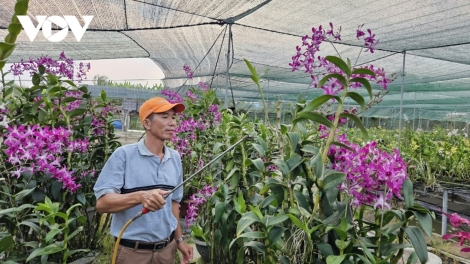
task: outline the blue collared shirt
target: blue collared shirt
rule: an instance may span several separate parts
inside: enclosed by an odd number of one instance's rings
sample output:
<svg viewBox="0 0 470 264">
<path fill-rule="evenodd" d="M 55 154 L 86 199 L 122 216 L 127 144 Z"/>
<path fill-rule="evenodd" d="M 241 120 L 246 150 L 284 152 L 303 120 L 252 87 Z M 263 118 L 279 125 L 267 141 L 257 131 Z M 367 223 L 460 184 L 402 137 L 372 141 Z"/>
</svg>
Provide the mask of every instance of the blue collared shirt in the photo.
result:
<svg viewBox="0 0 470 264">
<path fill-rule="evenodd" d="M 145 145 L 143 140 L 136 143 L 123 146 L 116 149 L 107 161 L 100 174 L 94 187 L 94 192 L 97 199 L 106 194 L 111 193 L 128 193 L 141 190 L 158 189 L 170 190 L 182 182 L 183 176 L 183 170 L 180 156 L 178 152 L 168 147 L 164 146 L 164 156 L 162 160 L 157 156 L 150 152 Z M 122 237 L 124 239 L 154 242 L 162 240 L 170 236 L 171 232 L 175 230 L 179 221 L 172 214 L 172 201 L 181 201 L 183 194 L 183 187 L 180 187 L 167 198 L 167 202 L 163 208 L 155 212 L 149 212 L 133 222 L 126 230 Z M 142 205 L 138 205 L 134 207 L 119 213 L 113 214 L 110 231 L 111 235 L 117 237 L 125 223 L 142 210 Z"/>
</svg>

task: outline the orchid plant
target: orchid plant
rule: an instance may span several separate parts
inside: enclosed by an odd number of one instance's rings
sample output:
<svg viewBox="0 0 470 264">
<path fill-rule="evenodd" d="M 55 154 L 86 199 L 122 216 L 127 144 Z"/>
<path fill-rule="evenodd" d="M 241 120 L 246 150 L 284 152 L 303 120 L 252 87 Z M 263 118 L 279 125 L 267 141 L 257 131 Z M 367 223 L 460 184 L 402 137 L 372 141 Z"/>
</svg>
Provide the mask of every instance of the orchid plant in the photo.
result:
<svg viewBox="0 0 470 264">
<path fill-rule="evenodd" d="M 175 134 L 170 142 L 179 153 L 182 159 L 184 179 L 194 173 L 212 159 L 212 151 L 217 141 L 215 134 L 213 132 L 221 120 L 221 115 L 219 111 L 219 103 L 214 90 L 209 89 L 209 84 L 199 82 L 197 87 L 189 88 L 183 99 L 178 93 L 167 89 L 162 90 L 162 94 L 167 97 L 169 103 L 185 103 L 186 109 L 178 117 L 179 122 L 175 130 Z M 205 170 L 197 177 L 184 186 L 184 194 L 186 198 L 195 193 L 203 187 L 205 183 L 210 184 L 213 182 L 213 174 L 211 170 Z M 192 79 L 193 73 L 189 66 L 185 65 L 184 69 L 189 79 Z"/>
<path fill-rule="evenodd" d="M 115 110 L 108 102 L 104 91 L 99 99 L 93 99 L 85 86 L 79 87 L 69 78 L 76 78 L 72 68 L 73 61 L 62 53 L 58 61 L 45 56 L 29 62 L 21 62 L 12 66 L 13 76 L 20 76 L 25 71 L 32 71 L 32 87 L 25 88 L 4 82 L 0 102 L 2 106 L 1 114 L 0 141 L 0 169 L 4 175 L 1 193 L 0 219 L 7 224 L 7 230 L 16 243 L 5 253 L 6 259 L 28 260 L 37 261 L 57 260 L 62 263 L 69 261 L 72 254 L 81 252 L 81 248 L 96 249 L 103 238 L 109 225 L 109 216 L 101 222 L 100 214 L 91 210 L 96 202 L 92 189 L 97 175 L 112 151 L 120 145 L 114 136 L 114 132 L 109 117 Z M 54 215 L 66 212 L 70 219 L 80 219 L 80 221 L 67 222 L 62 231 L 69 232 L 74 236 L 58 232 L 54 225 L 46 235 L 37 224 L 42 222 L 48 216 L 44 214 L 31 214 L 35 204 L 49 200 L 57 206 Z M 64 234 L 68 240 L 66 244 L 60 242 Z M 45 236 L 47 241 L 41 241 Z"/>
<path fill-rule="evenodd" d="M 255 202 L 251 188 L 246 191 L 245 201 L 250 201 L 252 205 L 247 206 L 238 222 L 235 237 L 230 246 L 239 248 L 237 262 L 242 263 L 249 261 L 256 263 L 271 262 L 296 263 L 300 260 L 305 263 L 323 262 L 330 263 L 349 263 L 359 261 L 366 263 L 398 262 L 402 255 L 403 248 L 414 246 L 415 256 L 424 264 L 428 256 L 423 233 L 419 227 L 407 226 L 411 219 L 416 218 L 426 233 L 431 236 L 431 216 L 428 210 L 414 203 L 411 181 L 407 177 L 407 167 L 396 149 L 390 154 L 379 149 L 376 142 L 369 142 L 367 131 L 353 109 L 343 109 L 346 97 L 353 99 L 364 111 L 367 105 L 364 98 L 354 90 L 364 86 L 371 100 L 373 98 L 371 81 L 385 90 L 394 77 L 386 74 L 384 69 L 371 65 L 354 66 L 350 59 L 344 60 L 339 56 L 319 56 L 320 46 L 325 42 L 341 41 L 341 28 L 335 32 L 331 22 L 329 30 L 320 27 L 312 29 L 312 35 L 303 37 L 301 46 L 297 46 L 291 65 L 293 71 L 303 70 L 312 77 L 312 86 L 322 89 L 326 93 L 308 103 L 300 95 L 296 103 L 293 114 L 294 119 L 291 126 L 281 125 L 280 132 L 288 144 L 279 146 L 279 151 L 282 155 L 269 160 L 252 159 L 244 164 L 252 164 L 248 175 L 261 175 L 262 183 L 254 184 L 261 194 L 260 202 Z M 351 143 L 344 134 L 339 134 L 339 127 L 348 120 L 354 121 L 362 133 L 364 143 L 360 145 Z M 364 42 L 364 52 L 374 52 L 379 41 L 370 29 L 363 31 L 360 25 L 356 31 L 356 37 Z M 261 156 L 270 149 L 266 147 L 275 144 L 263 141 L 254 148 Z M 337 108 L 327 117 L 317 110 L 327 103 Z M 405 208 L 393 208 L 392 197 L 405 200 Z M 246 61 L 255 82 L 259 82 L 260 76 L 250 62 Z M 318 131 L 310 131 L 303 127 L 305 123 L 318 124 Z M 274 172 L 266 170 L 272 164 L 276 165 Z M 411 244 L 405 243 L 406 238 Z"/>
</svg>

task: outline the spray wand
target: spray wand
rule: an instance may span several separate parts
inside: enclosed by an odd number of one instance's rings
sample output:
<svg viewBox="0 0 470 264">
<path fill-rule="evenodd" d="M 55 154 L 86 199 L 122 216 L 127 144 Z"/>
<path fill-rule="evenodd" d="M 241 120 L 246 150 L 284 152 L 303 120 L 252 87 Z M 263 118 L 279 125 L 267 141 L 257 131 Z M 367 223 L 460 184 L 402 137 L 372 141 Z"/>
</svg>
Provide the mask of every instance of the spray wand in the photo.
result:
<svg viewBox="0 0 470 264">
<path fill-rule="evenodd" d="M 168 198 L 167 197 L 178 189 L 205 169 L 239 144 L 243 141 L 251 137 L 249 136 L 244 136 L 244 137 L 229 147 L 224 151 L 217 156 L 204 166 L 194 173 L 181 183 L 175 187 L 169 192 L 163 196 L 164 199 Z M 117 251 L 119 244 L 119 243 L 124 232 L 131 223 L 135 220 L 141 217 L 141 216 L 151 211 L 147 210 L 149 209 L 143 208 L 142 211 L 137 214 L 124 225 L 120 232 L 120 233 L 115 242 L 112 259 L 112 264 L 116 264 L 115 263 L 117 255 Z"/>
</svg>

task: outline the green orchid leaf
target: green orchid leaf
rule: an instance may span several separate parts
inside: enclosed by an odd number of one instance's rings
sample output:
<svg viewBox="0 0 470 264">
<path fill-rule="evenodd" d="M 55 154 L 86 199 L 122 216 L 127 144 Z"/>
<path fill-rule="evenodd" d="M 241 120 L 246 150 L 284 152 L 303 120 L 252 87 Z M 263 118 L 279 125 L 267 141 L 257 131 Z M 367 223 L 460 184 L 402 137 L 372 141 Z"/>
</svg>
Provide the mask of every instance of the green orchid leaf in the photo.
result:
<svg viewBox="0 0 470 264">
<path fill-rule="evenodd" d="M 252 224 L 256 222 L 259 222 L 260 219 L 252 212 L 247 212 L 249 213 L 244 214 L 237 224 L 237 229 L 236 233 L 237 237 L 247 228 Z"/>
<path fill-rule="evenodd" d="M 78 109 L 73 109 L 73 110 L 68 113 L 70 114 L 68 114 L 71 119 L 71 117 L 80 116 L 86 113 L 87 111 L 87 109 L 77 108 Z"/>
<path fill-rule="evenodd" d="M 363 141 L 366 142 L 368 141 L 368 135 L 367 131 L 358 117 L 352 114 L 348 113 L 342 113 L 341 112 L 340 117 L 346 118 L 350 118 L 349 119 L 353 120 L 360 129 L 362 133 L 363 137 Z"/>
<path fill-rule="evenodd" d="M 347 63 L 342 60 L 341 58 L 334 56 L 326 56 L 325 59 L 330 62 L 337 66 L 339 68 L 349 77 L 351 74 L 351 70 Z"/>
<path fill-rule="evenodd" d="M 285 175 L 289 175 L 290 171 L 289 167 L 285 161 L 280 159 L 274 159 L 273 162 L 281 172 Z"/>
<path fill-rule="evenodd" d="M 288 137 L 289 137 L 292 149 L 295 150 L 297 147 L 300 141 L 300 137 L 299 133 L 293 132 L 288 132 Z"/>
<path fill-rule="evenodd" d="M 251 62 L 246 59 L 244 59 L 244 60 L 252 75 L 251 76 L 252 80 L 257 84 L 259 84 L 260 79 L 260 75 L 257 72 L 255 68 L 251 63 Z"/>
<path fill-rule="evenodd" d="M 330 244 L 318 243 L 316 245 L 318 249 L 323 256 L 327 256 L 334 255 L 334 252 Z"/>
<path fill-rule="evenodd" d="M 403 183 L 403 189 L 405 204 L 408 209 L 414 205 L 414 197 L 413 188 L 413 184 L 410 179 L 406 179 Z"/>
<path fill-rule="evenodd" d="M 226 208 L 226 203 L 224 202 L 220 202 L 215 205 L 215 216 L 214 220 L 217 222 L 219 222 L 223 213 L 225 212 Z"/>
<path fill-rule="evenodd" d="M 267 237 L 270 242 L 270 245 L 276 244 L 279 240 L 280 241 L 284 233 L 287 229 L 287 228 L 280 226 L 273 226 L 269 231 Z"/>
<path fill-rule="evenodd" d="M 347 82 L 344 76 L 340 74 L 336 74 L 337 73 L 333 74 L 329 74 L 322 78 L 319 82 L 317 86 L 321 88 L 330 78 L 336 78 L 342 84 L 344 88 L 346 88 L 348 87 Z"/>
<path fill-rule="evenodd" d="M 319 153 L 319 149 L 316 147 L 312 145 L 303 145 L 301 151 L 308 153 L 310 153 L 316 155 Z"/>
<path fill-rule="evenodd" d="M 26 260 L 26 262 L 28 262 L 34 258 L 38 256 L 45 255 L 49 255 L 65 250 L 65 248 L 60 247 L 54 243 L 43 248 L 38 248 L 33 251 L 28 257 Z"/>
<path fill-rule="evenodd" d="M 387 244 L 381 248 L 381 251 L 383 256 L 388 256 L 393 253 L 394 253 L 400 249 L 408 248 L 412 246 L 411 244 L 391 244 L 389 243 Z"/>
<path fill-rule="evenodd" d="M 300 221 L 297 217 L 292 214 L 286 214 L 287 216 L 292 222 L 296 226 L 300 229 L 304 230 L 307 234 L 308 232 L 308 227 Z"/>
<path fill-rule="evenodd" d="M 354 69 L 351 73 L 352 74 L 360 74 L 367 75 L 376 76 L 375 72 L 372 71 L 368 69 L 362 68 L 358 68 Z"/>
<path fill-rule="evenodd" d="M 428 259 L 428 253 L 426 241 L 424 236 L 420 228 L 416 226 L 408 226 L 410 227 L 406 227 L 402 228 L 413 246 L 414 249 L 421 263 L 426 263 Z"/>
<path fill-rule="evenodd" d="M 359 94 L 356 92 L 347 92 L 346 95 L 358 103 L 361 107 L 364 112 L 366 109 L 365 101 L 363 97 Z"/>
<path fill-rule="evenodd" d="M 426 234 L 430 238 L 432 238 L 432 218 L 430 214 L 421 213 L 416 211 L 412 211 L 415 216 L 418 222 Z"/>
<path fill-rule="evenodd" d="M 49 244 L 49 243 L 55 236 L 63 231 L 63 228 L 57 228 L 58 226 L 57 224 L 57 226 L 47 233 L 47 234 L 45 238 L 45 242 Z"/>
<path fill-rule="evenodd" d="M 70 241 L 84 229 L 83 226 L 81 226 L 77 228 L 73 233 L 69 234 L 69 236 L 67 238 L 68 241 Z"/>
<path fill-rule="evenodd" d="M 266 216 L 265 225 L 268 226 L 273 226 L 285 221 L 286 220 L 288 219 L 288 216 L 284 214 L 279 214 L 279 215 L 272 217 L 274 216 Z"/>
<path fill-rule="evenodd" d="M 333 172 L 326 175 L 322 183 L 322 188 L 325 190 L 327 190 L 335 188 L 345 181 L 346 177 L 346 174 L 342 172 Z"/>
<path fill-rule="evenodd" d="M 362 84 L 366 89 L 369 95 L 371 100 L 372 100 L 373 97 L 372 92 L 372 88 L 369 81 L 368 80 L 364 78 L 357 77 L 350 80 L 350 84 L 357 82 L 358 83 Z"/>
<path fill-rule="evenodd" d="M 340 97 L 333 95 L 321 95 L 310 102 L 302 111 L 305 112 L 310 112 L 315 110 L 326 102 L 331 99 L 335 99 L 340 103 L 342 102 L 340 98 Z"/>
<path fill-rule="evenodd" d="M 32 193 L 33 193 L 36 188 L 32 188 L 30 189 L 26 189 L 19 192 L 14 196 L 15 202 L 17 202 L 17 203 L 22 201 L 23 199 L 24 198 L 28 196 Z"/>
<path fill-rule="evenodd" d="M 235 206 L 234 207 L 237 212 L 242 215 L 243 214 L 246 212 L 246 204 L 244 199 L 243 194 L 239 194 L 237 199 L 234 199 L 233 201 Z"/>
<path fill-rule="evenodd" d="M 265 155 L 265 149 L 261 145 L 253 143 L 252 145 L 255 149 L 260 155 L 262 157 L 266 156 Z"/>
<path fill-rule="evenodd" d="M 307 198 L 300 190 L 294 189 L 294 195 L 299 206 L 300 206 L 299 210 L 301 208 L 305 209 L 308 213 L 310 216 L 312 212 L 312 209 L 307 199 Z"/>
<path fill-rule="evenodd" d="M 13 246 L 15 245 L 15 243 L 11 235 L 8 235 L 2 238 L 1 237 L 0 244 L 0 252 L 3 252 L 7 250 Z"/>
<path fill-rule="evenodd" d="M 247 243 L 246 242 L 245 247 L 250 247 L 254 249 L 259 253 L 264 254 L 267 252 L 266 249 L 266 245 L 260 242 L 256 241 L 251 241 Z"/>
<path fill-rule="evenodd" d="M 409 257 L 407 261 L 407 264 L 414 264 L 418 263 L 418 259 L 419 260 L 417 255 L 416 252 L 413 252 Z"/>
<path fill-rule="evenodd" d="M 311 121 L 327 126 L 328 128 L 332 128 L 333 126 L 333 125 L 327 118 L 320 114 L 311 112 L 299 112 L 298 115 L 300 118 L 304 118 Z"/>
<path fill-rule="evenodd" d="M 251 231 L 253 232 L 249 232 L 241 234 L 239 237 L 240 238 L 245 237 L 243 238 L 257 239 L 266 238 L 266 236 L 264 232 L 256 231 Z"/>
<path fill-rule="evenodd" d="M 276 197 L 272 195 L 269 195 L 271 196 L 267 196 L 259 205 L 258 204 L 259 208 L 264 208 L 268 206 L 274 201 L 276 200 Z"/>
<path fill-rule="evenodd" d="M 264 172 L 265 170 L 264 162 L 263 162 L 261 158 L 256 158 L 258 159 L 250 159 L 252 163 L 256 168 L 259 171 Z"/>
<path fill-rule="evenodd" d="M 324 166 L 321 155 L 319 152 L 310 162 L 309 165 L 310 168 L 314 168 L 313 171 L 315 175 L 316 178 L 318 179 L 322 178 L 323 174 Z"/>
<path fill-rule="evenodd" d="M 190 228 L 192 232 L 195 236 L 203 238 L 205 241 L 205 236 L 203 231 L 201 227 L 200 226 L 192 225 L 191 224 Z"/>
<path fill-rule="evenodd" d="M 335 145 L 349 150 L 350 151 L 355 152 L 355 150 L 348 146 L 344 144 L 339 142 L 334 141 L 330 143 L 333 145 Z"/>
</svg>

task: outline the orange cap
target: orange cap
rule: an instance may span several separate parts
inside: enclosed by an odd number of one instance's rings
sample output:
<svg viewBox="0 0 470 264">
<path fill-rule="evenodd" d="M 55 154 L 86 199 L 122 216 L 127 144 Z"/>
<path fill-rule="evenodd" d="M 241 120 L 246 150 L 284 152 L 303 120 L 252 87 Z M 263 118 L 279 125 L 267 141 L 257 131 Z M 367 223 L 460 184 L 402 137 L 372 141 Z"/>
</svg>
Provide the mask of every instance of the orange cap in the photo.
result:
<svg viewBox="0 0 470 264">
<path fill-rule="evenodd" d="M 139 117 L 142 124 L 143 124 L 143 120 L 153 113 L 160 113 L 165 112 L 171 109 L 174 109 L 175 113 L 179 113 L 183 111 L 184 111 L 185 107 L 184 104 L 179 103 L 173 104 L 169 103 L 166 99 L 159 97 L 154 97 L 144 102 L 140 108 L 139 113 Z"/>
</svg>

